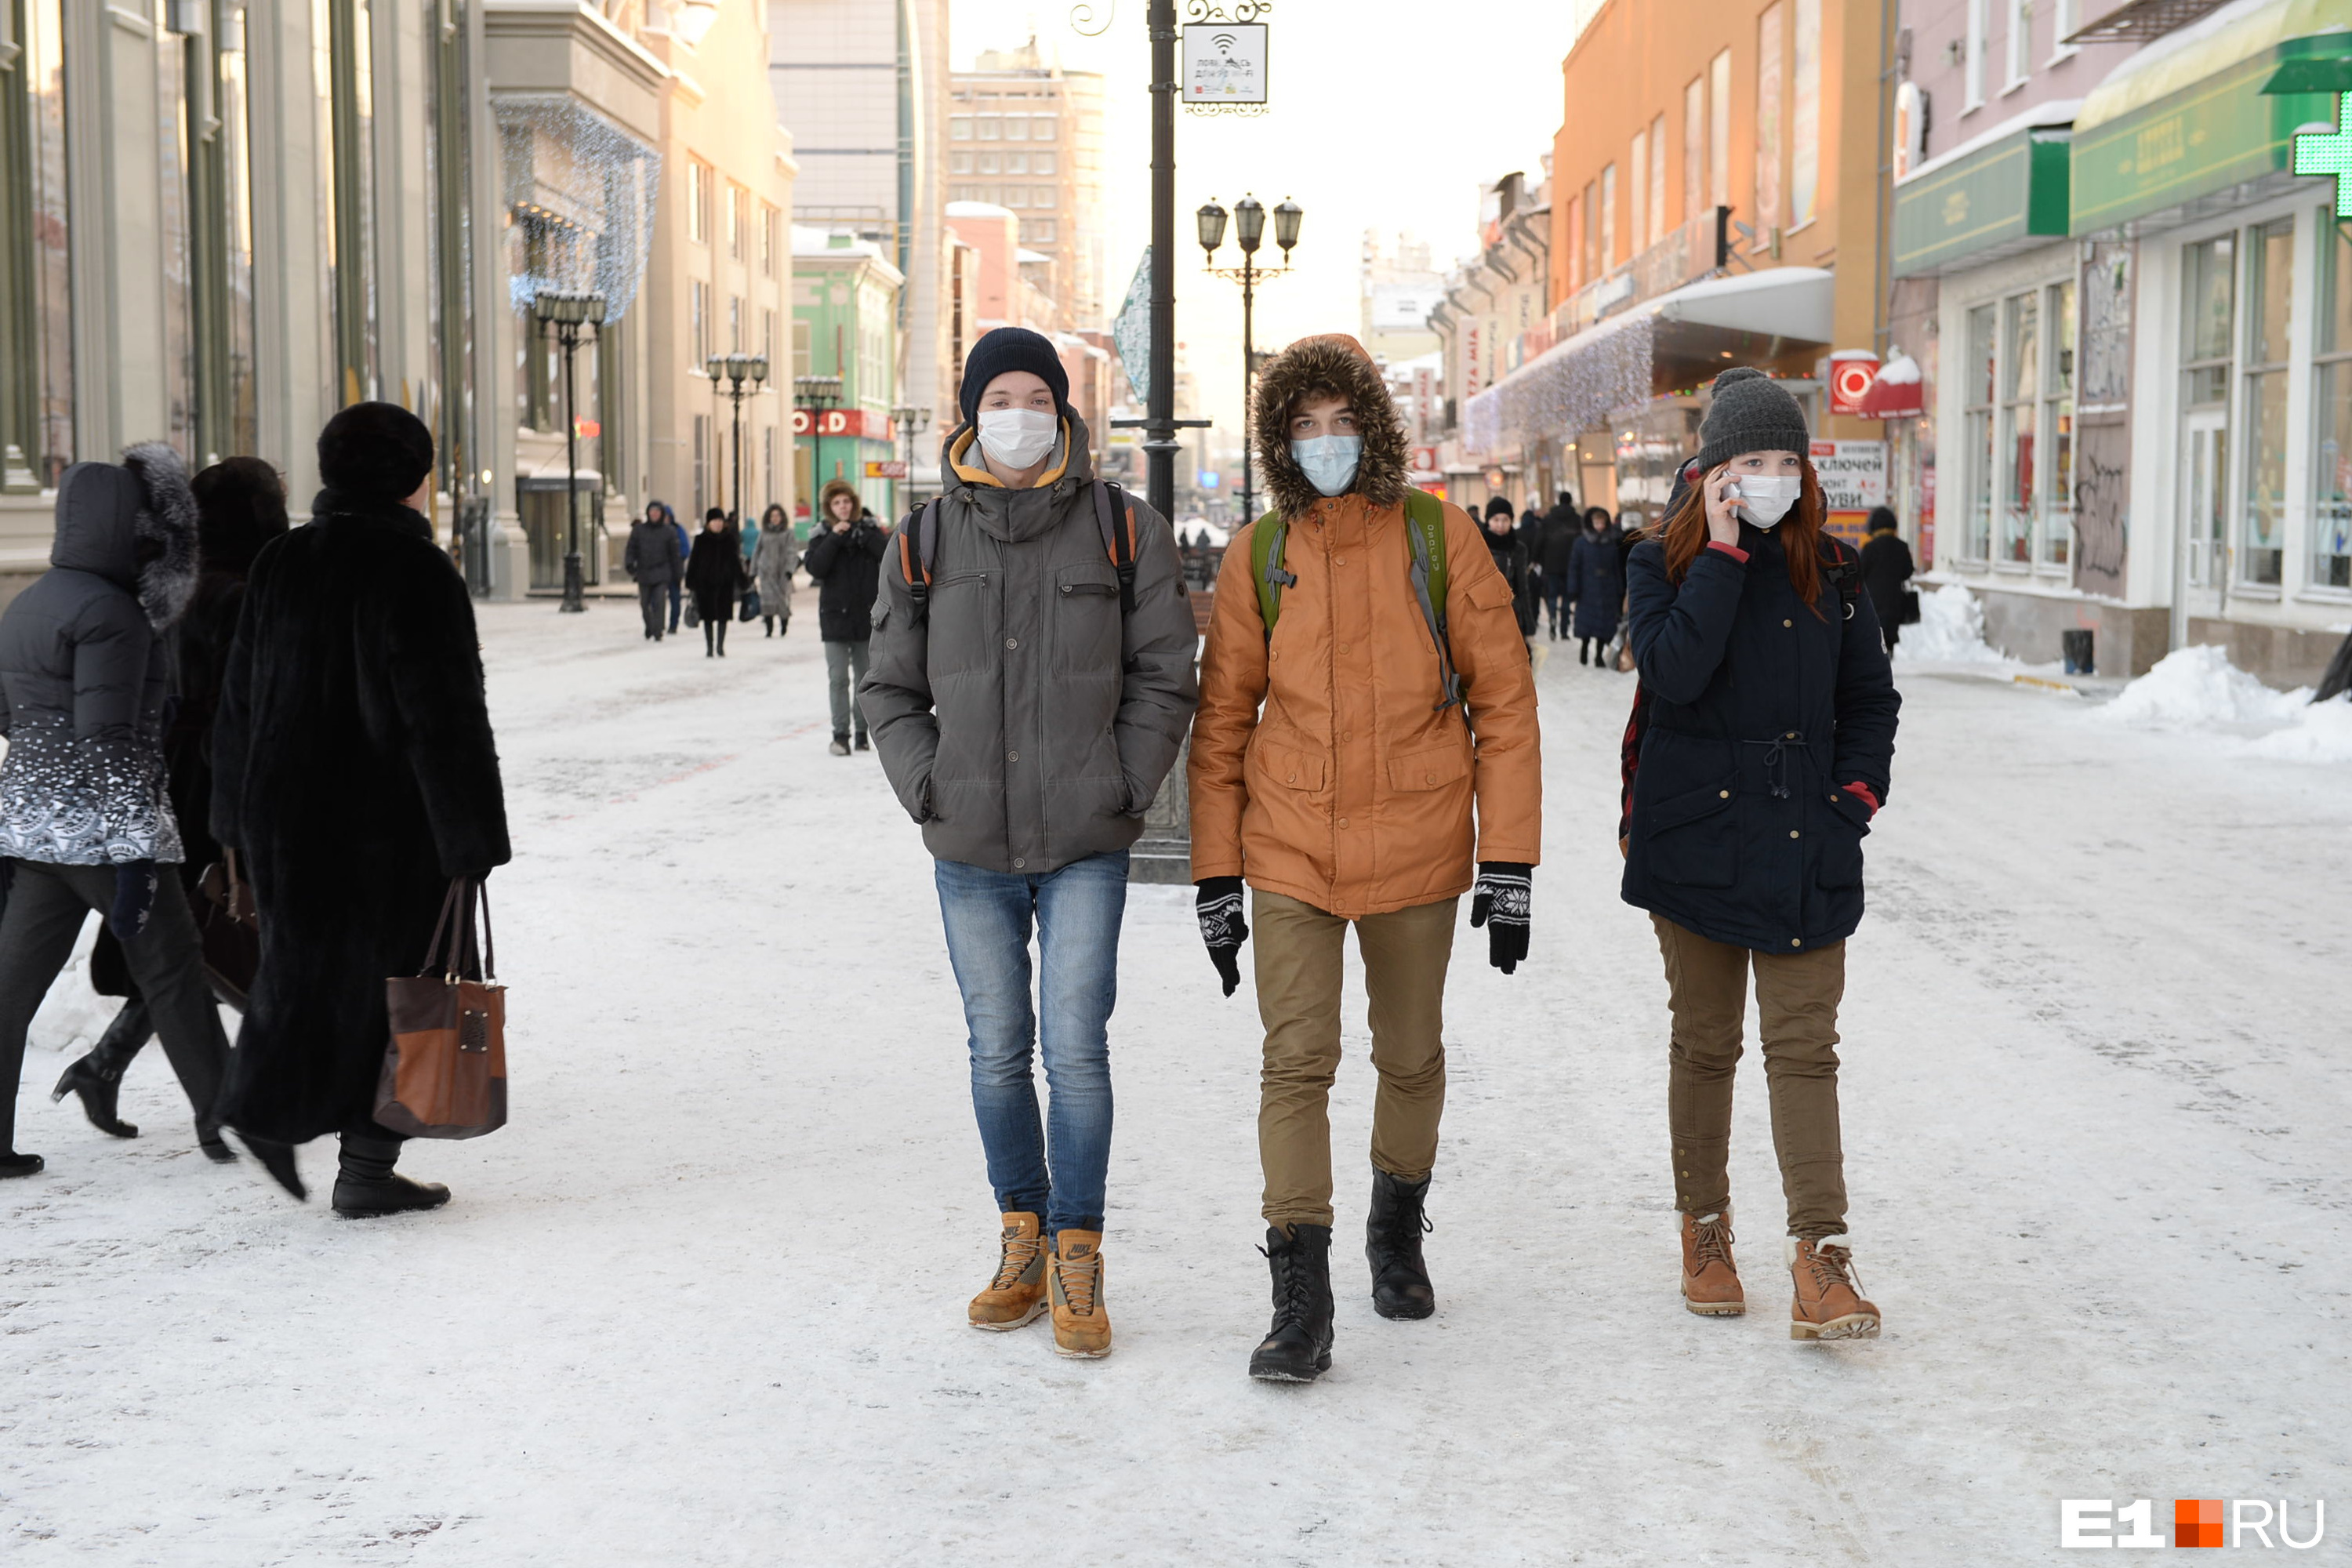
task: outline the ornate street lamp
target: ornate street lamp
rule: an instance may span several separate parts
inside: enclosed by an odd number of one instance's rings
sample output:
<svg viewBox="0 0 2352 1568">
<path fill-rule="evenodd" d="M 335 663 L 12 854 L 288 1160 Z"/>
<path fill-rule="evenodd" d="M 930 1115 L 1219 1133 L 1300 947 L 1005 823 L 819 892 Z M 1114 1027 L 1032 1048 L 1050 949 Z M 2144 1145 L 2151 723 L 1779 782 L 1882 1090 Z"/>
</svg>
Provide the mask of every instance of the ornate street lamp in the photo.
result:
<svg viewBox="0 0 2352 1568">
<path fill-rule="evenodd" d="M 743 461 L 741 448 L 741 405 L 747 384 L 755 392 L 768 378 L 769 365 L 765 356 L 733 353 L 723 356 L 712 355 L 706 362 L 706 372 L 715 385 L 723 379 L 728 383 L 731 411 L 731 435 L 732 519 L 740 528 L 742 515 Z"/>
<path fill-rule="evenodd" d="M 1240 282 L 1243 289 L 1244 326 L 1243 481 L 1241 522 L 1252 521 L 1255 510 L 1254 468 L 1250 433 L 1251 406 L 1258 363 L 1254 348 L 1254 294 L 1257 282 L 1288 270 L 1304 211 L 1287 198 L 1274 210 L 1276 242 L 1284 256 L 1280 268 L 1261 268 L 1254 259 L 1263 242 L 1267 210 L 1251 194 L 1236 204 L 1232 216 L 1243 260 L 1240 268 L 1223 268 L 1214 266 L 1214 255 L 1223 238 L 1227 214 L 1213 199 L 1196 212 L 1197 231 L 1211 273 Z"/>
<path fill-rule="evenodd" d="M 541 292 L 534 298 L 534 314 L 543 331 L 551 325 L 562 355 L 567 454 L 567 527 L 563 595 L 560 608 L 562 613 L 584 612 L 584 587 L 580 544 L 577 452 L 579 430 L 575 404 L 574 357 L 583 327 L 593 327 L 600 338 L 606 310 L 605 298 L 598 293 Z"/>
</svg>

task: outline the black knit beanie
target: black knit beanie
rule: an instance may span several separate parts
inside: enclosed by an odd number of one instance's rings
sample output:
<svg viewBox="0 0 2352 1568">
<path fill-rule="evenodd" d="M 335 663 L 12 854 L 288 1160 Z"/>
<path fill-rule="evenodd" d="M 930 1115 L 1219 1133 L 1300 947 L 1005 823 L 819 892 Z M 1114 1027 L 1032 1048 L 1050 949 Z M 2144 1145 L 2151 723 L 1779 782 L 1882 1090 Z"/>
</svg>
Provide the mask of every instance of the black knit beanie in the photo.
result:
<svg viewBox="0 0 2352 1568">
<path fill-rule="evenodd" d="M 1712 384 L 1713 398 L 1700 427 L 1701 448 L 1695 461 L 1702 474 L 1732 458 L 1753 451 L 1789 450 L 1808 457 L 1811 439 L 1801 405 L 1790 393 L 1759 371 L 1749 367 L 1737 367 L 1722 372 Z"/>
<path fill-rule="evenodd" d="M 1488 519 L 1499 514 L 1507 517 L 1515 515 L 1514 509 L 1507 498 L 1497 495 L 1490 498 L 1486 504 L 1484 514 Z"/>
<path fill-rule="evenodd" d="M 414 494 L 432 470 L 435 446 L 429 428 L 413 412 L 386 402 L 363 402 L 343 408 L 328 421 L 318 440 L 320 472 L 323 484 L 353 498 L 402 503 Z"/>
<path fill-rule="evenodd" d="M 959 390 L 959 401 L 964 423 L 974 422 L 982 393 L 994 378 L 1010 372 L 1025 371 L 1040 376 L 1053 392 L 1058 413 L 1068 414 L 1068 383 L 1066 372 L 1051 341 L 1033 331 L 1015 327 L 999 327 L 980 337 L 966 358 Z"/>
</svg>

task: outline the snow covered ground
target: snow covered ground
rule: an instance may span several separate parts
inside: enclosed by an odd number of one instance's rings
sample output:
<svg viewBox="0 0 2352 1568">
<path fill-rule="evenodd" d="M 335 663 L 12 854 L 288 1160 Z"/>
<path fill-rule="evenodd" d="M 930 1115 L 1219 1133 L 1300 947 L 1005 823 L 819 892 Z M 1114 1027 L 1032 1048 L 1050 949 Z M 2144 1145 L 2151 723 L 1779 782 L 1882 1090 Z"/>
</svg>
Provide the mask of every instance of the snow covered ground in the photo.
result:
<svg viewBox="0 0 2352 1568">
<path fill-rule="evenodd" d="M 475 1143 L 413 1146 L 410 1167 L 457 1190 L 440 1214 L 351 1224 L 195 1153 L 160 1051 L 140 1059 L 124 1099 L 146 1136 L 117 1144 L 46 1098 L 75 1029 L 104 1015 L 61 986 L 26 1061 L 18 1140 L 49 1172 L 0 1186 L 0 1556 L 12 1565 L 1137 1563 L 2013 1563 L 2053 1559 L 2060 1498 L 2252 1497 L 2331 1501 L 2323 1560 L 2352 1556 L 2352 770 L 2100 720 L 2095 703 L 1979 679 L 1906 672 L 1905 727 L 1844 1013 L 1846 1131 L 1860 1270 L 1889 1325 L 1875 1343 L 1790 1342 L 1762 1078 L 1750 1056 L 1734 1165 L 1751 1316 L 1701 1320 L 1680 1310 L 1664 1150 L 1664 986 L 1646 920 L 1617 900 L 1615 750 L 1631 682 L 1555 656 L 1542 674 L 1550 810 L 1530 963 L 1506 980 L 1465 931 L 1449 1014 L 1453 1086 L 1428 1241 L 1442 1307 L 1423 1324 L 1379 1321 L 1344 1245 L 1335 1371 L 1307 1389 L 1253 1384 L 1242 1369 L 1266 1315 L 1254 1135 L 1257 1042 L 1249 994 L 1220 999 L 1182 889 L 1138 889 L 1129 914 L 1108 1270 L 1118 1353 L 1095 1365 L 1057 1361 L 1044 1326 L 997 1337 L 962 1326 L 993 1238 L 927 860 L 869 757 L 831 758 L 813 613 L 781 645 L 740 635 L 722 665 L 688 639 L 646 647 L 622 605 L 573 618 L 533 604 L 483 616 L 520 858 L 493 882 L 511 1004 L 514 1125 Z M 1342 1239 L 1360 1224 L 1370 1075 L 1356 1029 L 1337 1101 Z"/>
</svg>

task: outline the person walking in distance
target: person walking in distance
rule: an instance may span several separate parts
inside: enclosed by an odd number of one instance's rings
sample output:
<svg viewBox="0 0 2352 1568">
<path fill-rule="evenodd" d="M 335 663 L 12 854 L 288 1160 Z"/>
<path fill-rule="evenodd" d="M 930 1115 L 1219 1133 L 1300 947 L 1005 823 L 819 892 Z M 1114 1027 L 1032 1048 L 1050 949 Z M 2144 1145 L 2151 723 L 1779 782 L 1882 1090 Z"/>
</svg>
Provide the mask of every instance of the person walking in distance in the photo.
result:
<svg viewBox="0 0 2352 1568">
<path fill-rule="evenodd" d="M 188 605 L 198 578 L 198 515 L 182 460 L 166 444 L 133 446 L 121 466 L 85 461 L 69 467 L 59 479 L 50 568 L 0 613 L 0 734 L 8 743 L 0 769 L 0 1177 L 26 1177 L 44 1169 L 42 1157 L 14 1149 L 16 1096 L 28 1026 L 93 909 L 113 932 L 194 1113 L 199 1142 L 213 1143 L 226 1044 L 202 969 L 199 938 L 176 869 L 186 855 L 166 786 L 167 636 Z"/>
<path fill-rule="evenodd" d="M 1911 550 L 1899 534 L 1896 516 L 1891 509 L 1882 505 L 1872 509 L 1866 521 L 1866 537 L 1860 552 L 1862 580 L 1879 622 L 1885 646 L 1890 658 L 1898 641 L 1903 609 L 1916 568 Z"/>
<path fill-rule="evenodd" d="M 1539 671 L 1549 649 L 1534 640 L 1540 591 L 1530 544 L 1531 530 L 1515 525 L 1509 504 L 1503 497 L 1490 498 L 1485 515 L 1485 542 L 1494 564 L 1512 589 L 1514 617 L 1528 645 L 1532 668 Z"/>
<path fill-rule="evenodd" d="M 1050 1310 L 1056 1353 L 1094 1359 L 1112 1348 L 1102 1251 L 1112 1118 L 1108 1027 L 1114 1006 L 1130 846 L 1180 748 L 1196 701 L 1193 622 L 1171 524 L 1091 471 L 1089 431 L 1067 402 L 1067 377 L 1052 342 L 1026 329 L 998 327 L 978 340 L 962 373 L 960 426 L 946 438 L 942 493 L 903 525 L 882 574 L 870 671 L 860 690 L 887 775 L 933 854 L 945 938 L 967 1018 L 972 1097 L 999 1219 L 996 1272 L 967 1308 L 972 1328 L 1011 1331 Z M 1051 1100 L 1041 1123 L 1032 1053 L 1041 1052 Z M 1037 994 L 1032 998 L 1032 927 L 1036 936 Z"/>
<path fill-rule="evenodd" d="M 1236 535 L 1223 559 L 1202 661 L 1202 696 L 1189 763 L 1193 871 L 1202 934 L 1228 996 L 1237 986 L 1239 948 L 1255 930 L 1255 981 L 1264 1037 L 1259 1136 L 1275 1317 L 1249 1363 L 1255 1378 L 1309 1382 L 1330 1365 L 1333 1310 L 1328 1260 L 1334 1218 L 1328 1100 L 1339 1058 L 1344 941 L 1351 925 L 1363 957 L 1377 1076 L 1366 1249 L 1375 1310 L 1387 1318 L 1427 1318 L 1436 1308 L 1421 1244 L 1444 1099 L 1443 997 L 1461 895 L 1473 893 L 1472 924 L 1488 929 L 1488 961 L 1507 975 L 1527 957 L 1532 868 L 1540 858 L 1541 768 L 1534 681 L 1513 594 L 1470 516 L 1406 484 L 1406 439 L 1378 367 L 1354 338 L 1331 334 L 1294 342 L 1265 370 L 1253 409 L 1258 458 L 1275 510 Z"/>
<path fill-rule="evenodd" d="M 867 674 L 873 611 L 888 536 L 863 507 L 856 489 L 843 480 L 829 481 L 821 494 L 823 530 L 810 542 L 803 559 L 809 576 L 819 584 L 819 628 L 825 653 L 831 705 L 833 755 L 847 756 L 851 753 L 853 721 L 856 751 L 869 751 L 868 721 L 863 706 L 853 701 L 853 690 L 863 684 Z"/>
<path fill-rule="evenodd" d="M 1585 513 L 1585 531 L 1573 546 L 1569 572 L 1570 595 L 1574 602 L 1572 631 L 1579 642 L 1579 663 L 1604 669 L 1609 668 L 1608 647 L 1617 633 L 1625 584 L 1620 534 L 1606 509 L 1595 506 Z"/>
<path fill-rule="evenodd" d="M 348 1218 L 435 1207 L 448 1201 L 447 1188 L 395 1173 L 403 1139 L 374 1121 L 373 1106 L 389 1037 L 385 977 L 416 973 L 454 879 L 482 879 L 511 855 L 470 593 L 418 510 L 428 499 L 434 451 L 429 429 L 409 411 L 380 401 L 349 405 L 327 422 L 317 445 L 323 489 L 311 503 L 312 521 L 269 544 L 254 562 L 214 731 L 213 833 L 247 868 L 260 921 L 261 958 L 222 1101 L 222 1117 L 241 1133 L 296 1143 L 334 1132 L 341 1143 L 332 1208 Z M 257 1150 L 283 1186 L 306 1195 L 289 1151 L 278 1161 Z"/>
<path fill-rule="evenodd" d="M 649 501 L 644 518 L 632 525 L 625 550 L 624 567 L 637 585 L 646 640 L 659 642 L 665 635 L 664 603 L 677 595 L 683 575 L 684 559 L 664 502 Z"/>
<path fill-rule="evenodd" d="M 1580 517 L 1570 491 L 1559 490 L 1556 506 L 1544 523 L 1541 544 L 1542 586 L 1548 626 L 1548 640 L 1558 640 L 1566 635 L 1564 626 L 1572 597 L 1570 574 L 1574 546 L 1581 531 Z"/>
<path fill-rule="evenodd" d="M 228 649 L 243 604 L 247 573 L 258 550 L 289 529 L 284 483 L 274 468 L 259 458 L 240 455 L 207 468 L 190 482 L 197 514 L 199 571 L 191 602 L 168 633 L 173 690 L 163 745 L 170 798 L 184 854 L 177 869 L 184 893 L 194 907 L 206 869 L 221 861 L 221 848 L 210 834 L 211 767 L 208 752 Z M 76 1093 L 91 1124 L 115 1137 L 134 1138 L 139 1130 L 116 1115 L 122 1073 L 154 1032 L 155 1011 L 134 981 L 126 986 L 130 998 L 92 1050 L 68 1066 L 52 1091 L 53 1101 Z M 92 975 L 108 967 L 127 975 L 119 942 L 102 924 L 91 962 Z M 199 1143 L 206 1155 L 222 1162 L 235 1158 L 215 1127 Z M 242 993 L 217 991 L 223 1004 L 242 1008 Z M 100 951 L 110 949 L 112 960 L 101 963 Z"/>
<path fill-rule="evenodd" d="M 790 519 L 782 506 L 772 503 L 761 516 L 753 557 L 753 570 L 763 625 L 767 636 L 788 634 L 794 579 L 803 553 Z"/>
<path fill-rule="evenodd" d="M 707 657 L 724 657 L 727 628 L 735 617 L 737 598 L 749 579 L 738 539 L 722 509 L 711 508 L 686 563 L 686 581 L 702 626 Z"/>
<path fill-rule="evenodd" d="M 693 538 L 678 519 L 674 509 L 663 502 L 663 515 L 670 529 L 677 546 L 679 567 L 670 584 L 668 598 L 667 635 L 676 636 L 680 629 L 685 583 L 684 563 L 689 558 Z"/>
<path fill-rule="evenodd" d="M 1700 433 L 1699 479 L 1631 554 L 1630 641 L 1642 683 L 1630 749 L 1623 900 L 1650 911 L 1664 957 L 1672 1020 L 1668 1111 L 1674 1186 L 1682 1225 L 1684 1302 L 1694 1313 L 1736 1316 L 1746 1306 L 1734 1257 L 1727 1160 L 1733 1088 L 1751 973 L 1787 1213 L 1786 1260 L 1793 1277 L 1792 1338 L 1874 1338 L 1881 1318 L 1853 1273 L 1837 1096 L 1837 1015 L 1845 983 L 1845 942 L 1864 913 L 1864 836 L 1886 796 L 1900 701 L 1853 551 L 1822 532 L 1826 510 L 1801 405 L 1780 384 L 1744 366 L 1719 374 Z"/>
</svg>

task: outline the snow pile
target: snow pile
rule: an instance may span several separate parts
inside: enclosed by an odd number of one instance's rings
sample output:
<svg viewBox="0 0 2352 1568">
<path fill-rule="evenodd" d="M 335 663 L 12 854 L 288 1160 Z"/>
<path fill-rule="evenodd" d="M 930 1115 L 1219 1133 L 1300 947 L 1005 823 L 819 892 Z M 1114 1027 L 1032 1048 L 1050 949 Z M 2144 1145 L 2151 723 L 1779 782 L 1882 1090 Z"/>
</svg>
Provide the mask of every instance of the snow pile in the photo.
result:
<svg viewBox="0 0 2352 1568">
<path fill-rule="evenodd" d="M 2280 760 L 2313 763 L 2352 763 L 2352 692 L 2329 701 L 2302 707 L 2288 725 L 2250 742 L 2246 749 L 2252 754 Z"/>
<path fill-rule="evenodd" d="M 2179 648 L 2156 663 L 2147 674 L 2132 681 L 2101 711 L 2109 721 L 2151 728 L 2174 729 L 2282 724 L 2292 721 L 2310 700 L 2309 688 L 2293 693 L 2276 691 L 2230 663 L 2225 649 L 2215 645 Z"/>
<path fill-rule="evenodd" d="M 1963 585 L 1955 584 L 1920 592 L 1921 619 L 1916 625 L 1903 627 L 1895 651 L 1896 662 L 1904 664 L 1949 664 L 2000 666 L 2012 662 L 1985 642 L 1982 607 L 1975 595 Z"/>
<path fill-rule="evenodd" d="M 86 919 L 68 963 L 49 990 L 30 1025 L 27 1040 L 29 1049 L 80 1053 L 93 1047 L 123 1004 L 121 1000 L 99 995 L 89 980 L 89 956 L 99 931 L 99 921 Z"/>
</svg>

